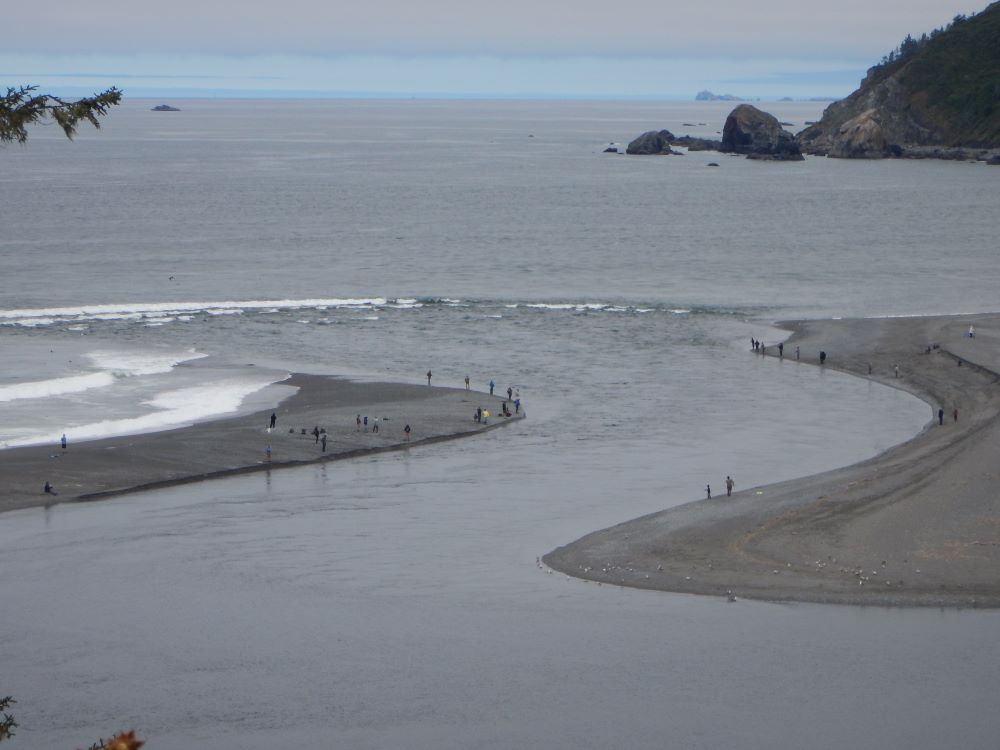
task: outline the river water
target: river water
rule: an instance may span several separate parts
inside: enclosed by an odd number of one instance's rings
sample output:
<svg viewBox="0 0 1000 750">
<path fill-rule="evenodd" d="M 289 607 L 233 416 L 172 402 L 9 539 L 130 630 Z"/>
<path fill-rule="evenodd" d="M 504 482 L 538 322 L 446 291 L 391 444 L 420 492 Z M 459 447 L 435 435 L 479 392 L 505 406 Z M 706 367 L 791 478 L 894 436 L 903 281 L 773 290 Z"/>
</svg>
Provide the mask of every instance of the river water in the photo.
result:
<svg viewBox="0 0 1000 750">
<path fill-rule="evenodd" d="M 995 740 L 996 612 L 917 611 L 725 601 L 597 586 L 538 568 L 535 558 L 590 531 L 692 499 L 730 473 L 743 489 L 860 460 L 912 436 L 930 418 L 928 406 L 905 394 L 791 361 L 766 361 L 749 353 L 749 338 L 781 339 L 771 322 L 787 318 L 970 312 L 995 309 L 998 172 L 981 165 L 916 162 L 762 164 L 713 154 L 643 159 L 600 153 L 652 127 L 712 136 L 727 112 L 716 103 L 308 102 L 189 102 L 177 113 L 149 113 L 149 103 L 132 102 L 71 145 L 44 129 L 23 149 L 7 149 L 0 178 L 0 331 L 7 364 L 0 385 L 0 441 L 10 445 L 167 427 L 268 402 L 263 386 L 294 369 L 417 382 L 430 367 L 438 384 L 517 387 L 529 420 L 475 438 L 389 456 L 210 482 L 94 503 L 12 513 L 0 518 L 1 693 L 17 696 L 18 747 L 79 747 L 122 727 L 136 727 L 152 747 L 254 748 L 296 743 L 335 747 L 893 747 L 988 746 Z M 819 104 L 777 103 L 770 110 L 796 125 L 819 116 Z M 233 382 L 231 362 L 255 362 L 266 375 Z"/>
</svg>

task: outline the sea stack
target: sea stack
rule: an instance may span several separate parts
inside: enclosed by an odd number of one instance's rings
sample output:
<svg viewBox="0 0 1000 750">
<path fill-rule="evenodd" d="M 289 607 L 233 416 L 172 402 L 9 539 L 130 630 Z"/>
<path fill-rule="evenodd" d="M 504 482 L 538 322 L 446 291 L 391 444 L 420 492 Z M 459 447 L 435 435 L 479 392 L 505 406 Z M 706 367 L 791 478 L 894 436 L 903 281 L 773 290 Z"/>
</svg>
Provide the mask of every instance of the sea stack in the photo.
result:
<svg viewBox="0 0 1000 750">
<path fill-rule="evenodd" d="M 775 117 L 749 104 L 741 104 L 732 111 L 725 122 L 720 151 L 728 153 L 744 154 L 750 159 L 780 161 L 802 161 L 803 157 L 798 145 L 791 133 L 785 131 Z"/>
</svg>

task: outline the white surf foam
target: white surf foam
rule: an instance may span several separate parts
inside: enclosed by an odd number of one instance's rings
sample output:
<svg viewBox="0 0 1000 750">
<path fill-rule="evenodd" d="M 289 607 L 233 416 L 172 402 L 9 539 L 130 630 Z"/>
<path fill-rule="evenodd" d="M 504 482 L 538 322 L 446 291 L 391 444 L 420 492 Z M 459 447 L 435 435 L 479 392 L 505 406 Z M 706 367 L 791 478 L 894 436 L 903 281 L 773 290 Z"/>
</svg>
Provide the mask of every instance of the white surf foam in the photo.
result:
<svg viewBox="0 0 1000 750">
<path fill-rule="evenodd" d="M 290 309 L 313 308 L 351 308 L 378 307 L 387 305 L 387 299 L 383 297 L 366 298 L 318 298 L 274 300 L 162 302 L 144 302 L 98 305 L 84 305 L 73 307 L 27 308 L 0 310 L 0 324 L 27 326 L 49 325 L 60 322 L 87 320 L 126 320 L 202 313 L 216 315 L 241 314 L 247 310 L 273 312 Z"/>
<path fill-rule="evenodd" d="M 43 380 L 18 383 L 4 386 L 0 386 L 0 402 L 7 402 L 24 399 L 37 399 L 76 393 L 96 388 L 106 387 L 114 383 L 115 378 L 111 372 L 104 371 Z"/>
<path fill-rule="evenodd" d="M 34 399 L 41 399 L 72 394 L 112 386 L 118 378 L 166 373 L 178 364 L 203 357 L 207 355 L 191 351 L 186 353 L 138 351 L 98 350 L 84 355 L 98 371 L 32 381 L 19 382 L 0 386 L 0 402 Z"/>
<path fill-rule="evenodd" d="M 208 355 L 190 350 L 184 353 L 178 352 L 171 352 L 116 350 L 98 350 L 85 355 L 97 368 L 109 371 L 120 377 L 126 376 L 149 375 L 170 372 L 172 368 L 181 363 L 206 357 Z"/>
<path fill-rule="evenodd" d="M 275 379 L 265 376 L 246 376 L 238 378 L 232 378 L 163 392 L 142 403 L 153 410 L 148 413 L 134 417 L 107 420 L 67 426 L 63 431 L 71 441 L 89 440 L 159 431 L 187 426 L 197 422 L 237 412 L 245 399 L 272 384 Z M 5 443 L 10 447 L 58 442 L 61 433 L 13 437 Z"/>
</svg>

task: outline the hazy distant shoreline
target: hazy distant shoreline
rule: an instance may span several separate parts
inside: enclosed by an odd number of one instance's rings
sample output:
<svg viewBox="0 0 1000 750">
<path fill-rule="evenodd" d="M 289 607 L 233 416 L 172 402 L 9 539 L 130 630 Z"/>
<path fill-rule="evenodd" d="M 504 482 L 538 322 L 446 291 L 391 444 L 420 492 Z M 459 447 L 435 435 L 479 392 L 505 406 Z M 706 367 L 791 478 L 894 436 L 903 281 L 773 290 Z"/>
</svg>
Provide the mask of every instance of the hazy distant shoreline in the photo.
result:
<svg viewBox="0 0 1000 750">
<path fill-rule="evenodd" d="M 995 462 L 1000 440 L 1000 313 L 977 315 L 794 322 L 783 325 L 794 332 L 784 344 L 784 364 L 794 366 L 797 347 L 803 363 L 817 364 L 820 350 L 828 352 L 826 366 L 913 392 L 931 405 L 933 418 L 916 437 L 867 461 L 814 476 L 738 491 L 730 499 L 720 481 L 714 488 L 717 496 L 636 519 L 589 535 L 550 553 L 543 560 L 555 569 L 593 581 L 668 591 L 777 600 L 889 605 L 1000 607 L 1000 509 Z M 766 356 L 778 356 L 777 342 L 771 342 Z M 969 325 L 975 325 L 975 338 L 968 337 Z"/>
</svg>

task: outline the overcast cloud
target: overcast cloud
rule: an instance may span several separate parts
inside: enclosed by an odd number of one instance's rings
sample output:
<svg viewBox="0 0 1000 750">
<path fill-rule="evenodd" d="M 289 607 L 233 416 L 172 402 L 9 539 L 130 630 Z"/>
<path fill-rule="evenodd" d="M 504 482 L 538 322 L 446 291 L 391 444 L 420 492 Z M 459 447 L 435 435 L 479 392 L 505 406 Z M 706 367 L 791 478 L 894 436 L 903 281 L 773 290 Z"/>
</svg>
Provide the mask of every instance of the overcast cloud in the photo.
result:
<svg viewBox="0 0 1000 750">
<path fill-rule="evenodd" d="M 571 62 L 606 60 L 619 75 L 649 65 L 695 72 L 700 65 L 713 73 L 700 79 L 719 82 L 727 65 L 736 86 L 745 76 L 758 81 L 814 71 L 840 71 L 840 79 L 817 80 L 817 86 L 845 86 L 909 33 L 918 34 L 946 23 L 956 14 L 981 10 L 960 0 L 857 0 L 818 4 L 777 0 L 717 0 L 712 3 L 623 0 L 613 3 L 590 0 L 453 0 L 334 2 L 315 0 L 175 0 L 153 3 L 142 0 L 37 0 L 4 8 L 5 50 L 0 56 L 0 77 L 79 74 L 94 55 L 111 68 L 107 74 L 144 73 L 150 77 L 189 74 L 185 60 L 202 59 L 201 75 L 224 75 L 225 59 L 235 56 L 257 76 L 270 76 L 285 81 L 278 88 L 304 87 L 315 77 L 327 82 L 326 89 L 364 89 L 365 80 L 344 81 L 337 78 L 345 60 L 370 60 L 377 74 L 367 84 L 392 90 L 394 60 L 400 74 L 414 62 L 428 77 L 421 88 L 409 76 L 400 90 L 439 91 L 447 82 L 446 68 L 459 62 L 481 68 L 485 80 L 503 81 L 506 67 L 511 89 L 530 83 L 523 77 L 555 63 L 564 84 L 545 75 L 547 88 L 578 91 Z M 261 60 L 283 59 L 278 74 L 262 68 Z M 136 70 L 139 55 L 155 63 L 158 69 Z M 664 84 L 650 95 L 671 93 Z M 699 85 L 692 79 L 682 90 Z M 769 95 L 765 90 L 742 94 Z"/>
</svg>

